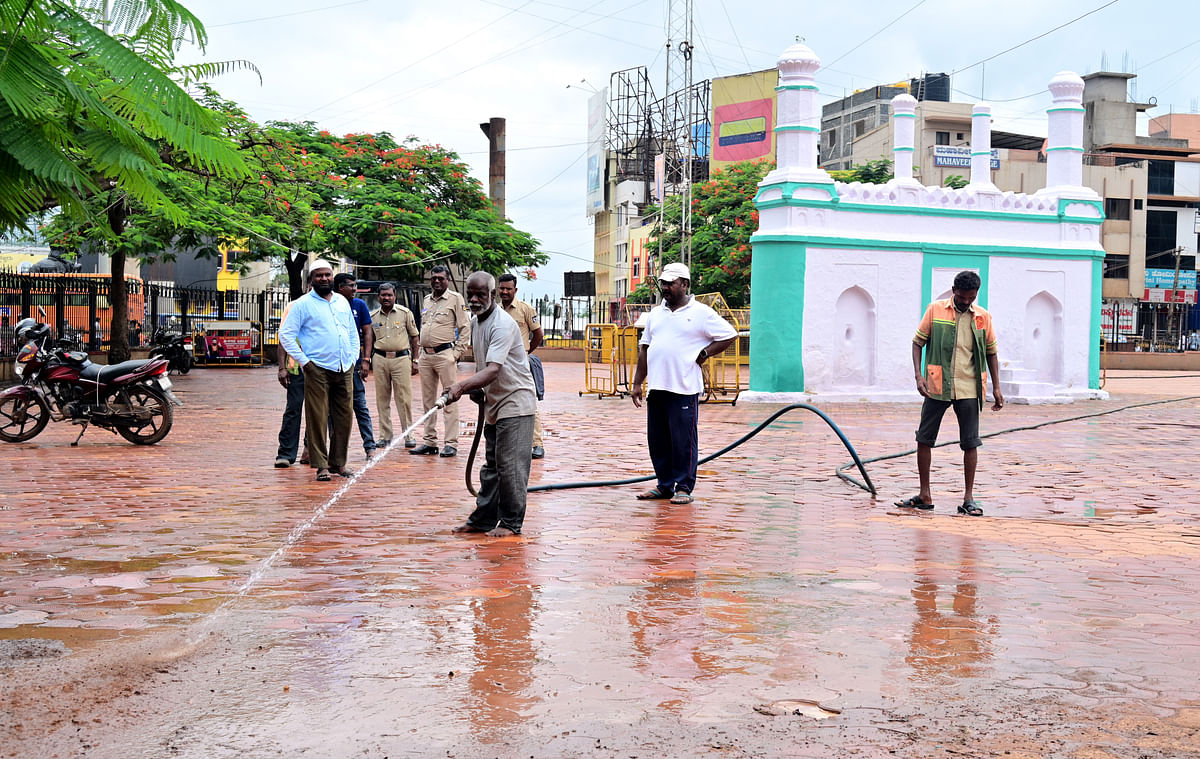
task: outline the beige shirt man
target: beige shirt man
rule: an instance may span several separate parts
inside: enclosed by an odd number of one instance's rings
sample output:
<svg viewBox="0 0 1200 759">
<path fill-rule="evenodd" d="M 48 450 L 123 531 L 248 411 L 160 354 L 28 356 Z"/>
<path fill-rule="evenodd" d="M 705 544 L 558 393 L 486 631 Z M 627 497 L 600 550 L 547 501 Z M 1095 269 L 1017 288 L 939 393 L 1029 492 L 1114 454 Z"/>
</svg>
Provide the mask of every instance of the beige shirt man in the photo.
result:
<svg viewBox="0 0 1200 759">
<path fill-rule="evenodd" d="M 444 391 L 457 381 L 457 363 L 470 347 L 470 322 L 464 299 L 461 295 L 448 289 L 449 280 L 448 271 L 442 266 L 436 266 L 430 276 L 431 294 L 424 297 L 421 320 L 418 366 L 421 379 L 423 410 L 428 411 L 436 403 L 440 389 Z M 450 404 L 443 410 L 445 446 L 440 452 L 441 456 L 456 456 L 459 433 L 459 414 L 457 404 Z M 420 455 L 439 454 L 435 413 L 425 420 L 422 443 L 409 453 Z"/>
<path fill-rule="evenodd" d="M 379 422 L 377 445 L 388 445 L 393 437 L 391 402 L 394 397 L 402 430 L 408 429 L 412 422 L 412 375 L 419 373 L 414 359 L 419 355 L 418 331 L 412 311 L 395 302 L 395 289 L 384 286 L 380 290 L 381 306 L 371 313 L 375 340 L 372 360 Z M 415 442 L 411 433 L 405 439 L 405 448 L 415 448 Z"/>
<path fill-rule="evenodd" d="M 529 354 L 533 353 L 542 343 L 544 333 L 534 308 L 528 304 L 518 300 L 513 299 L 507 305 L 503 305 L 503 289 L 501 299 L 501 304 L 504 310 L 517 324 L 520 330 L 523 344 Z M 533 458 L 544 458 L 543 428 L 540 418 L 540 412 L 535 408 L 534 430 L 533 437 Z M 531 334 L 536 338 L 531 342 Z M 501 283 L 502 288 L 507 283 Z"/>
</svg>

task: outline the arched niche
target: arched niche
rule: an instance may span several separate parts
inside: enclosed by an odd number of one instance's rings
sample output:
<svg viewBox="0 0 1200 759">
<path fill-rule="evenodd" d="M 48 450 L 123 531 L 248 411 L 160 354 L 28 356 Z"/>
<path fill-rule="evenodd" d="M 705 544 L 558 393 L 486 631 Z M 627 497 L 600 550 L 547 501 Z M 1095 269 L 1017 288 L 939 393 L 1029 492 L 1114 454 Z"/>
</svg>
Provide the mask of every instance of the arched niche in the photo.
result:
<svg viewBox="0 0 1200 759">
<path fill-rule="evenodd" d="M 1062 385 L 1065 347 L 1063 333 L 1063 307 L 1059 299 L 1047 291 L 1042 290 L 1030 298 L 1025 308 L 1024 331 L 1022 349 L 1024 367 L 1035 371 L 1037 381 Z"/>
<path fill-rule="evenodd" d="M 857 285 L 842 291 L 835 304 L 834 339 L 836 350 L 832 371 L 833 379 L 842 387 L 869 387 L 876 383 L 876 309 L 874 300 L 868 291 Z"/>
</svg>

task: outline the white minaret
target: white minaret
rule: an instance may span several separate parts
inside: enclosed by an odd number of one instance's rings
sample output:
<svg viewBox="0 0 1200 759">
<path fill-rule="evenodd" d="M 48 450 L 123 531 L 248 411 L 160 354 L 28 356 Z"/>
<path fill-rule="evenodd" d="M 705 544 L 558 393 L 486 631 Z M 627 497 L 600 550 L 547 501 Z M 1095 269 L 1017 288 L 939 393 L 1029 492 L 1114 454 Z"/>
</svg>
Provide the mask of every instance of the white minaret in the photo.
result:
<svg viewBox="0 0 1200 759">
<path fill-rule="evenodd" d="M 991 180 L 991 108 L 989 104 L 982 102 L 974 105 L 972 112 L 971 155 L 971 164 L 969 188 L 979 192 L 1000 192 Z"/>
<path fill-rule="evenodd" d="M 1054 98 L 1048 111 L 1047 164 L 1047 192 L 1069 187 L 1073 188 L 1082 186 L 1083 126 L 1085 109 L 1082 105 L 1083 79 L 1073 72 L 1064 71 L 1056 74 L 1047 86 Z"/>
<path fill-rule="evenodd" d="M 763 185 L 786 181 L 831 183 L 832 179 L 824 169 L 818 168 L 818 148 L 820 133 L 820 108 L 817 101 L 818 89 L 813 77 L 820 66 L 820 60 L 810 48 L 798 42 L 785 50 L 778 61 L 779 81 L 777 88 L 777 107 L 776 144 L 777 168 L 765 177 Z"/>
<path fill-rule="evenodd" d="M 892 99 L 891 104 L 893 131 L 893 152 L 894 178 L 889 184 L 904 186 L 920 187 L 921 183 L 913 177 L 913 163 L 915 148 L 915 128 L 917 99 L 908 94 L 901 94 Z"/>
</svg>

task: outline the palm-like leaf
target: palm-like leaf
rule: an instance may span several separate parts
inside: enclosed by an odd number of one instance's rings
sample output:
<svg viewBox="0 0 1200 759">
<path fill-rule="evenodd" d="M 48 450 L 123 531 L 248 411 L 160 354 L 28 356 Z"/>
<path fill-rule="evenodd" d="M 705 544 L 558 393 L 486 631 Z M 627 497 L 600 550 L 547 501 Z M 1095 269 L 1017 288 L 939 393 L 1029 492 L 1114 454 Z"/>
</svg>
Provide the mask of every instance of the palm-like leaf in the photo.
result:
<svg viewBox="0 0 1200 759">
<path fill-rule="evenodd" d="M 84 207 L 80 198 L 112 185 L 140 203 L 181 223 L 185 217 L 181 209 L 167 199 L 159 186 L 166 156 L 175 163 L 215 175 L 245 176 L 247 170 L 236 150 L 220 133 L 221 122 L 195 101 L 171 75 L 189 80 L 254 66 L 244 62 L 211 63 L 175 68 L 173 58 L 183 41 L 203 44 L 206 38 L 199 20 L 175 0 L 0 0 L 0 231 L 23 226 L 31 213 L 57 204 L 76 212 Z M 95 25 L 106 6 L 109 33 Z"/>
</svg>

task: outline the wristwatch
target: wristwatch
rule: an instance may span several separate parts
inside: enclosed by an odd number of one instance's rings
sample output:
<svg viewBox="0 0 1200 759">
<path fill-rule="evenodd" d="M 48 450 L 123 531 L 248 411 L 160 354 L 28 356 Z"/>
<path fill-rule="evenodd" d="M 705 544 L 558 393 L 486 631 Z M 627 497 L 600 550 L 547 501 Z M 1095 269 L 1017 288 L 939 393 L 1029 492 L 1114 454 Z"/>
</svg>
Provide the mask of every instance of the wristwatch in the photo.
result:
<svg viewBox="0 0 1200 759">
<path fill-rule="evenodd" d="M 700 351 L 699 356 L 705 359 L 706 359 L 710 356 L 709 355 L 706 348 L 702 348 Z"/>
</svg>

